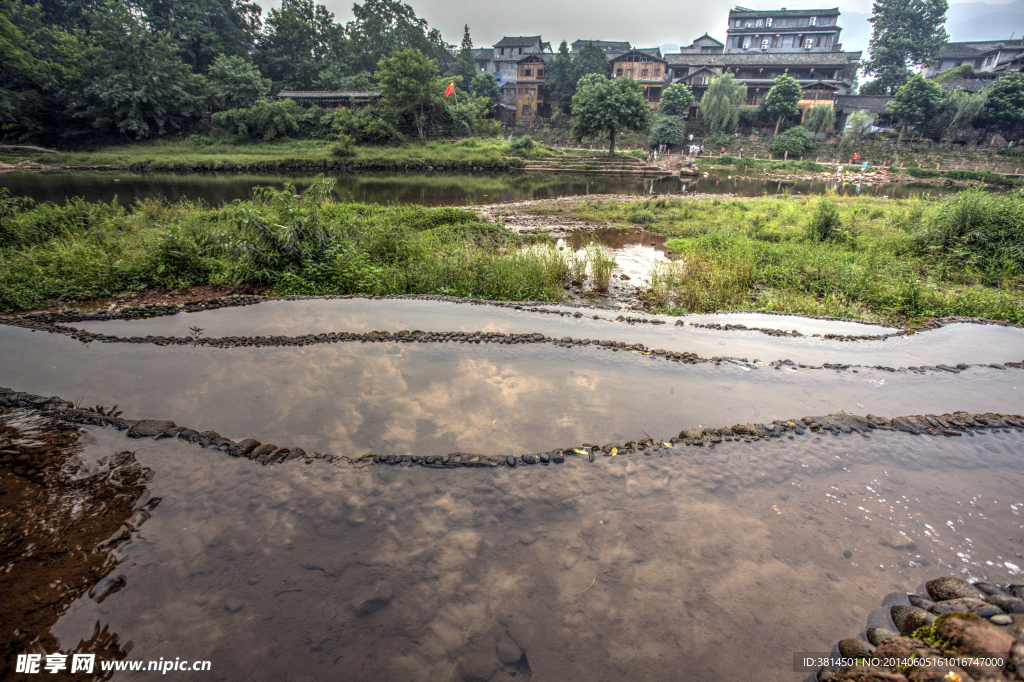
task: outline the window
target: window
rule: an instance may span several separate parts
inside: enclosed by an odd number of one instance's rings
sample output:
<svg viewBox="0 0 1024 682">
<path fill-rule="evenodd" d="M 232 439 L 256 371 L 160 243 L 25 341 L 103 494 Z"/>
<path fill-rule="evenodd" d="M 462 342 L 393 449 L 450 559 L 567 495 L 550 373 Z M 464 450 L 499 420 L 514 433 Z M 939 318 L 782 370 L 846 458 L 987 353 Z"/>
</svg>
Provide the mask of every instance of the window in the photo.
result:
<svg viewBox="0 0 1024 682">
<path fill-rule="evenodd" d="M 822 44 L 823 38 L 824 37 L 820 35 L 816 37 L 815 46 L 819 48 Z"/>
<path fill-rule="evenodd" d="M 809 25 L 814 27 L 817 23 L 817 17 L 810 17 L 809 20 Z"/>
<path fill-rule="evenodd" d="M 769 48 L 770 40 L 766 38 L 761 40 L 761 48 L 762 50 L 766 50 Z"/>
<path fill-rule="evenodd" d="M 626 69 L 625 75 L 628 77 L 632 77 L 633 75 L 634 70 L 630 68 L 631 69 Z"/>
<path fill-rule="evenodd" d="M 505 54 L 505 48 L 503 47 L 501 48 L 500 49 L 500 54 L 503 55 Z"/>
<path fill-rule="evenodd" d="M 654 71 L 654 75 L 657 79 L 661 77 L 661 67 L 656 67 Z"/>
<path fill-rule="evenodd" d="M 544 76 L 544 69 L 538 69 L 537 72 L 537 77 L 539 78 L 543 78 Z"/>
<path fill-rule="evenodd" d="M 760 19 L 759 19 L 755 21 L 755 27 L 761 27 L 763 24 L 762 20 Z"/>
<path fill-rule="evenodd" d="M 742 25 L 742 20 L 738 19 L 735 22 L 735 26 L 736 28 L 740 28 Z"/>
<path fill-rule="evenodd" d="M 641 76 L 645 78 L 648 77 L 648 69 L 644 68 L 646 69 L 642 69 L 641 74 Z"/>
<path fill-rule="evenodd" d="M 527 116 L 531 115 L 531 106 L 528 104 L 523 104 L 522 107 L 522 115 Z"/>
<path fill-rule="evenodd" d="M 524 69 L 523 71 L 524 77 L 532 77 L 532 69 Z"/>
<path fill-rule="evenodd" d="M 749 49 L 750 45 L 750 39 L 751 38 L 747 37 L 743 39 L 743 48 L 745 49 Z"/>
<path fill-rule="evenodd" d="M 622 76 L 623 74 L 623 69 L 619 68 L 616 72 L 616 76 Z"/>
<path fill-rule="evenodd" d="M 787 26 L 787 19 L 785 18 L 780 18 L 778 21 L 777 26 L 783 27 L 782 26 Z"/>
<path fill-rule="evenodd" d="M 770 17 L 765 19 L 765 26 L 767 27 L 771 27 L 773 19 Z"/>
</svg>

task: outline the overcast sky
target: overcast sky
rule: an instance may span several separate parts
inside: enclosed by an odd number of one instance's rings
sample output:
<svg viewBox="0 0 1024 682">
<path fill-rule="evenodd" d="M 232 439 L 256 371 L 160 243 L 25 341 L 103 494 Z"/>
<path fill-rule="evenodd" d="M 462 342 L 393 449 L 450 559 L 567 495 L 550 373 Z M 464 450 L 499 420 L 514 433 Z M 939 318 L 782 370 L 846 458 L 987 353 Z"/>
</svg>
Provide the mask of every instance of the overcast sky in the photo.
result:
<svg viewBox="0 0 1024 682">
<path fill-rule="evenodd" d="M 638 47 L 650 47 L 670 44 L 687 45 L 706 32 L 724 42 L 728 12 L 737 3 L 688 0 L 646 0 L 626 4 L 618 0 L 520 0 L 502 3 L 491 0 L 411 0 L 411 4 L 418 16 L 427 20 L 432 28 L 438 28 L 447 41 L 458 45 L 461 41 L 464 25 L 468 24 L 475 47 L 491 46 L 504 36 L 540 35 L 556 49 L 561 40 L 573 41 L 579 39 L 625 40 Z M 838 7 L 849 21 L 840 20 L 844 49 L 865 49 L 869 27 L 865 22 L 871 11 L 872 0 L 839 0 Z M 788 9 L 832 7 L 835 0 L 820 1 L 806 0 L 744 0 L 741 5 L 753 9 L 777 9 L 784 3 Z M 335 20 L 343 24 L 352 19 L 352 0 L 316 0 L 335 14 Z M 264 10 L 280 6 L 280 0 L 257 0 Z M 993 4 L 1002 4 L 1001 0 L 987 0 Z"/>
</svg>

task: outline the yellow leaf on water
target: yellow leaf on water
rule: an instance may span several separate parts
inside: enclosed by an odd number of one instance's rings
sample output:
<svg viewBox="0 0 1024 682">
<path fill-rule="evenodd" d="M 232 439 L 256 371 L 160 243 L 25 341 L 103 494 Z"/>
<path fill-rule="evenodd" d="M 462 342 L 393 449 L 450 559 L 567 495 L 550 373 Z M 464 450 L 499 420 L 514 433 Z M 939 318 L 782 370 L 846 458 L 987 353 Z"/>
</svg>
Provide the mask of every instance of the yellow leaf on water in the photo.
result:
<svg viewBox="0 0 1024 682">
<path fill-rule="evenodd" d="M 673 444 L 669 442 L 663 442 L 663 445 L 666 447 L 672 448 L 673 446 Z"/>
<path fill-rule="evenodd" d="M 586 454 L 586 452 L 584 449 L 580 448 L 575 448 L 574 451 L 575 452 L 578 454 Z"/>
<path fill-rule="evenodd" d="M 613 457 L 617 455 L 617 448 L 614 448 L 614 446 L 611 450 L 611 456 Z"/>
</svg>

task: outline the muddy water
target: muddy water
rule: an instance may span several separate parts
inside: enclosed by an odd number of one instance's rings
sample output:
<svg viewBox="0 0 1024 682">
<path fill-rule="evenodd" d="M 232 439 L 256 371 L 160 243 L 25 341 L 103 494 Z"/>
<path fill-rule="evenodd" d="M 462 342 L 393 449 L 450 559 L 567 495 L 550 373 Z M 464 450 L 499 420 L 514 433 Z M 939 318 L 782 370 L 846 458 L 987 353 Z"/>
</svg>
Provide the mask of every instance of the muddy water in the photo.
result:
<svg viewBox="0 0 1024 682">
<path fill-rule="evenodd" d="M 587 245 L 590 239 L 595 239 L 616 259 L 615 275 L 626 275 L 630 284 L 636 287 L 649 282 L 651 269 L 655 262 L 668 262 L 672 253 L 665 245 L 667 238 L 663 236 L 636 229 L 604 229 L 585 234 L 575 233 L 568 237 L 558 239 L 555 245 L 561 249 L 571 248 L 578 254 L 585 254 Z"/>
<path fill-rule="evenodd" d="M 164 418 L 201 431 L 212 429 L 233 440 L 249 437 L 283 446 L 336 454 L 446 454 L 458 451 L 500 455 L 542 451 L 587 442 L 595 443 L 671 437 L 684 428 L 714 427 L 844 411 L 862 414 L 899 415 L 921 413 L 1019 411 L 1021 371 L 973 368 L 960 374 L 859 371 L 745 369 L 738 365 L 683 365 L 627 352 L 546 345 L 349 343 L 300 347 L 239 348 L 161 347 L 145 344 L 83 344 L 62 336 L 0 326 L 0 376 L 6 386 L 92 405 L 120 405 L 128 419 Z"/>
<path fill-rule="evenodd" d="M 440 331 L 498 331 L 506 333 L 542 333 L 548 336 L 615 340 L 678 351 L 694 352 L 703 357 L 730 356 L 769 361 L 788 358 L 803 364 L 841 363 L 903 367 L 940 364 L 1020 362 L 1024 356 L 1024 329 L 988 325 L 956 324 L 907 336 L 868 341 L 848 342 L 810 337 L 772 337 L 753 330 L 716 330 L 674 325 L 674 318 L 663 316 L 654 319 L 667 320 L 665 325 L 615 323 L 616 312 L 583 309 L 584 317 L 526 312 L 502 307 L 417 300 L 344 300 L 268 301 L 258 305 L 132 321 L 83 322 L 74 325 L 92 332 L 120 336 L 188 336 L 190 326 L 203 327 L 205 337 L 295 335 L 336 331 L 358 332 L 411 330 Z M 882 334 L 887 328 L 784 316 L 688 316 L 682 319 L 801 330 L 805 333 Z M 601 319 L 589 319 L 596 313 Z"/>
<path fill-rule="evenodd" d="M 1016 433 L 945 439 L 877 433 L 871 437 L 825 437 L 756 444 L 726 443 L 712 451 L 690 448 L 668 454 L 569 461 L 560 467 L 440 471 L 381 466 L 361 471 L 319 464 L 264 467 L 171 441 L 133 443 L 134 457 L 153 472 L 147 495 L 163 499 L 146 524 L 114 552 L 118 563 L 109 579 L 124 582 L 100 603 L 83 595 L 52 629 L 66 651 L 101 625 L 133 645 L 128 660 L 211 660 L 214 680 L 416 680 L 805 679 L 791 667 L 794 651 L 823 651 L 864 627 L 888 591 L 917 590 L 926 579 L 958 573 L 995 582 L 1020 581 L 1024 477 L 1019 459 L 1024 440 Z M 81 459 L 92 462 L 125 448 L 121 433 L 92 428 Z"/>
<path fill-rule="evenodd" d="M 712 170 L 708 176 L 682 182 L 678 177 L 645 179 L 628 176 L 543 175 L 514 173 L 339 173 L 334 175 L 338 200 L 373 203 L 413 203 L 432 206 L 479 204 L 590 194 L 673 194 L 684 193 L 731 194 L 754 197 L 786 191 L 805 194 L 822 194 L 828 189 L 847 195 L 889 196 L 894 199 L 925 195 L 940 196 L 956 190 L 925 185 L 904 184 L 888 185 L 858 185 L 848 183 L 768 180 L 758 175 L 747 176 Z M 281 186 L 290 181 L 301 191 L 314 182 L 315 174 L 283 174 L 78 172 L 0 173 L 0 187 L 6 187 L 14 194 L 60 203 L 71 197 L 83 197 L 90 201 L 110 201 L 116 197 L 124 206 L 138 199 L 201 200 L 213 205 L 251 197 L 254 186 Z"/>
</svg>

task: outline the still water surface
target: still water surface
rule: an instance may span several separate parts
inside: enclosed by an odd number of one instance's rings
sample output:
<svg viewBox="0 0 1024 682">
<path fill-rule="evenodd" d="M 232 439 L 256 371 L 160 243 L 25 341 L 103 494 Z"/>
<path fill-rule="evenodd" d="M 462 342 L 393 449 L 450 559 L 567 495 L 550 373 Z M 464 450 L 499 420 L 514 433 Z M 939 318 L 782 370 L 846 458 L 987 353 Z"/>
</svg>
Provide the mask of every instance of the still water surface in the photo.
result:
<svg viewBox="0 0 1024 682">
<path fill-rule="evenodd" d="M 827 182 L 768 180 L 759 176 L 743 176 L 724 171 L 711 171 L 708 176 L 684 181 L 677 177 L 646 179 L 624 176 L 594 176 L 478 173 L 470 174 L 431 173 L 335 173 L 337 200 L 370 203 L 413 203 L 431 206 L 481 204 L 592 194 L 735 194 L 739 196 L 759 196 L 786 191 L 807 194 L 822 194 L 827 187 L 841 194 L 903 198 L 922 195 L 939 196 L 951 192 L 946 188 L 915 184 L 875 185 Z M 131 204 L 137 199 L 162 198 L 170 201 L 201 200 L 214 206 L 237 199 L 251 199 L 253 186 L 281 187 L 288 181 L 301 191 L 311 184 L 316 175 L 290 174 L 241 174 L 219 173 L 188 174 L 109 172 L 65 172 L 21 173 L 0 173 L 0 187 L 6 187 L 14 194 L 57 203 L 80 196 L 92 201 L 111 201 L 115 196 L 123 204 Z"/>
<path fill-rule="evenodd" d="M 132 645 L 128 660 L 211 659 L 211 680 L 487 680 L 806 679 L 791 666 L 794 651 L 828 651 L 836 641 L 882 621 L 881 599 L 891 591 L 913 591 L 929 578 L 956 573 L 996 582 L 1019 581 L 1020 509 L 1024 502 L 1019 433 L 943 439 L 876 433 L 871 438 L 816 436 L 757 444 L 726 443 L 712 451 L 694 448 L 549 466 L 441 471 L 379 466 L 360 471 L 314 463 L 264 467 L 172 441 L 131 443 L 135 459 L 152 472 L 146 497 L 161 502 L 111 557 L 118 564 L 104 584 L 124 587 L 75 601 L 52 630 L 66 651 L 102 626 Z M 79 457 L 88 464 L 127 447 L 121 433 L 89 428 Z M 376 593 L 375 610 L 357 608 Z M 149 679 L 143 674 L 118 674 L 115 679 Z"/>
</svg>

